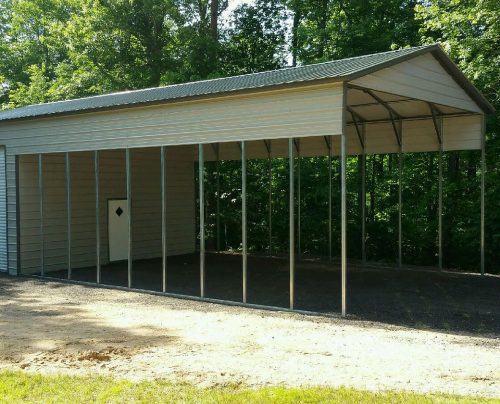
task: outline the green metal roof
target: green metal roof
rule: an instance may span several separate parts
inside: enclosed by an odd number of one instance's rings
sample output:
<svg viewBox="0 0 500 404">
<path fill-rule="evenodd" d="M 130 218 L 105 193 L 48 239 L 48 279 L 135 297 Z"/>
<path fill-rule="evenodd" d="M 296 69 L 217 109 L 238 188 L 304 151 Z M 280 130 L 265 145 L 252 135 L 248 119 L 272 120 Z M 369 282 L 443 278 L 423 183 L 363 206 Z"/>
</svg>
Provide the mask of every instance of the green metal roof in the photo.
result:
<svg viewBox="0 0 500 404">
<path fill-rule="evenodd" d="M 236 92 L 240 91 L 287 85 L 298 83 L 308 83 L 323 80 L 332 80 L 347 81 L 428 52 L 437 52 L 443 58 L 442 63 L 446 63 L 446 59 L 452 64 L 451 69 L 457 69 L 452 73 L 461 75 L 462 83 L 470 86 L 468 93 L 477 101 L 483 101 L 479 105 L 488 112 L 491 106 L 460 72 L 444 53 L 438 45 L 429 45 L 361 56 L 328 62 L 224 78 L 151 88 L 113 93 L 70 100 L 33 105 L 7 110 L 0 112 L 0 121 L 39 117 L 43 116 L 109 109 L 152 103 L 158 103 L 197 97 Z"/>
</svg>

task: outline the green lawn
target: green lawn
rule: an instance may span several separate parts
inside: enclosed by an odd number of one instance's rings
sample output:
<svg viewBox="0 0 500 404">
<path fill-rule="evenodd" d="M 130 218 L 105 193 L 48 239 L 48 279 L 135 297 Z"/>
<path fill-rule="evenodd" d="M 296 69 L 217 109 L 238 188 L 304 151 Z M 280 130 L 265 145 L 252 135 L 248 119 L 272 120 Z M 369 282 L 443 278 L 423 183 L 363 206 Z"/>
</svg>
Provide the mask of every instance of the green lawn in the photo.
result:
<svg viewBox="0 0 500 404">
<path fill-rule="evenodd" d="M 256 389 L 234 386 L 228 386 L 205 389 L 197 388 L 188 384 L 176 384 L 161 380 L 146 381 L 135 383 L 128 381 L 102 377 L 43 376 L 38 374 L 33 375 L 20 372 L 12 372 L 2 371 L 0 375 L 0 403 L 28 402 L 39 403 L 65 403 L 104 402 L 121 403 L 125 402 L 144 403 L 174 402 L 191 403 L 285 403 L 295 402 L 306 403 L 326 402 L 357 403 L 363 402 L 380 403 L 500 403 L 500 399 L 492 400 L 475 397 L 464 397 L 439 394 L 424 395 L 402 392 L 390 392 L 376 393 L 344 388 L 319 388 L 289 389 L 277 387 Z"/>
</svg>

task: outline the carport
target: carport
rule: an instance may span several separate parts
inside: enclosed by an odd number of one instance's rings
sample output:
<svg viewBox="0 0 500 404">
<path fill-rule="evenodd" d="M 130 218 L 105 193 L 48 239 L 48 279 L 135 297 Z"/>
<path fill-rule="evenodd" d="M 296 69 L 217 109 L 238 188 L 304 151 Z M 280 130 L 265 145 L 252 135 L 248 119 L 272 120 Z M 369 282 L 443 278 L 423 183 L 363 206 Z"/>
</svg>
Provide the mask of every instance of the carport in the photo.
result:
<svg viewBox="0 0 500 404">
<path fill-rule="evenodd" d="M 439 153 L 437 267 L 442 270 L 442 153 L 451 150 L 479 150 L 481 154 L 480 245 L 478 268 L 484 275 L 484 183 L 485 161 L 484 115 L 494 110 L 437 45 L 432 45 L 268 72 L 29 106 L 0 112 L 0 143 L 5 149 L 7 213 L 2 228 L 6 237 L 0 250 L 7 251 L 8 269 L 12 275 L 31 275 L 221 301 L 302 309 L 297 303 L 297 279 L 304 286 L 316 275 L 313 267 L 339 268 L 334 290 L 321 293 L 321 300 L 330 299 L 344 316 L 347 312 L 347 280 L 348 272 L 346 163 L 348 156 L 358 156 L 361 162 L 361 259 L 351 266 L 362 269 L 367 263 L 365 243 L 366 179 L 366 155 L 393 152 L 398 160 L 398 268 L 402 268 L 402 170 L 404 152 L 434 152 Z M 257 159 L 269 160 L 269 179 L 273 178 L 272 160 L 288 161 L 288 190 L 277 198 L 287 199 L 289 236 L 287 257 L 272 252 L 273 196 L 269 187 L 269 208 L 260 214 L 265 218 L 269 236 L 268 249 L 260 254 L 248 254 L 247 162 Z M 323 156 L 328 179 L 326 236 L 328 241 L 325 257 L 310 262 L 301 255 L 301 239 L 308 236 L 301 230 L 301 158 Z M 239 163 L 241 210 L 241 249 L 230 254 L 221 251 L 219 169 L 225 160 Z M 340 164 L 340 257 L 333 256 L 333 249 L 332 160 L 337 158 Z M 210 164 L 215 168 L 215 245 L 207 247 L 207 169 Z M 309 286 L 308 298 L 312 300 L 323 283 L 324 271 L 316 284 Z M 213 271 L 218 282 L 208 284 L 207 271 Z M 298 279 L 297 266 L 305 267 Z"/>
</svg>

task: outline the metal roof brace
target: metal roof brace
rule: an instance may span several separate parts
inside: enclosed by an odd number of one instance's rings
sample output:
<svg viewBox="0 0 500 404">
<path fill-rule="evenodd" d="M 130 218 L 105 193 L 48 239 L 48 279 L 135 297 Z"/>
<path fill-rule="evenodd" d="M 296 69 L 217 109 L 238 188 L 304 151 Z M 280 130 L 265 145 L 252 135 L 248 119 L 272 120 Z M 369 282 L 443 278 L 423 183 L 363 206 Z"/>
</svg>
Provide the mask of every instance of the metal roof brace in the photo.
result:
<svg viewBox="0 0 500 404">
<path fill-rule="evenodd" d="M 430 109 L 434 126 L 436 133 L 438 139 L 439 145 L 442 145 L 443 138 L 441 129 L 442 129 L 437 120 L 438 116 L 442 118 L 442 112 L 433 104 L 429 102 L 427 103 Z"/>
<path fill-rule="evenodd" d="M 364 149 L 365 145 L 364 144 L 364 139 L 362 131 L 360 127 L 359 126 L 358 121 L 362 124 L 364 120 L 362 119 L 361 115 L 360 115 L 347 105 L 347 111 L 351 113 L 355 127 L 361 147 Z"/>
<path fill-rule="evenodd" d="M 368 89 L 363 89 L 364 92 L 368 94 L 378 102 L 382 106 L 387 110 L 390 116 L 391 123 L 393 127 L 398 144 L 401 148 L 402 143 L 401 142 L 401 135 L 400 131 L 396 125 L 395 118 L 401 121 L 405 117 L 403 117 L 396 111 L 386 102 L 379 97 L 370 90 Z"/>
</svg>

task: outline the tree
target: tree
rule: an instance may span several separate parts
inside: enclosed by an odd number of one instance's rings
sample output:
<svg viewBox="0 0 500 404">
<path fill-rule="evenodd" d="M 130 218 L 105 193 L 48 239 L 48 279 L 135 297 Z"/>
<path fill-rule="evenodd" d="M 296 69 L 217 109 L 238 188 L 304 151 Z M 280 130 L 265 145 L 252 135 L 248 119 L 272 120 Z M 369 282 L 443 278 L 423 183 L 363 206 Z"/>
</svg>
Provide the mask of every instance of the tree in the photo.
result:
<svg viewBox="0 0 500 404">
<path fill-rule="evenodd" d="M 276 69 L 286 64 L 286 40 L 285 7 L 276 0 L 257 0 L 254 5 L 243 5 L 235 10 L 231 24 L 225 33 L 224 49 L 222 58 L 223 74 L 230 75 L 248 73 Z"/>
<path fill-rule="evenodd" d="M 487 168 L 486 179 L 486 232 L 487 264 L 490 268 L 500 260 L 500 211 L 497 207 L 500 193 L 500 121 L 499 117 L 500 101 L 500 20 L 500 3 L 495 0 L 458 0 L 449 1 L 433 0 L 418 5 L 416 18 L 422 23 L 421 34 L 424 43 L 440 42 L 461 69 L 495 107 L 498 112 L 488 117 L 486 129 Z M 448 161 L 451 183 L 447 186 L 450 193 L 448 213 L 451 217 L 470 218 L 461 222 L 464 235 L 473 234 L 479 226 L 478 207 L 479 193 L 478 178 L 480 170 L 478 153 L 473 152 L 466 153 L 449 153 Z M 475 251 L 479 248 L 477 235 L 472 241 L 451 231 L 454 253 L 471 250 L 470 245 L 475 246 Z M 472 201 L 465 211 L 457 212 L 464 204 L 454 204 L 458 197 L 461 202 Z"/>
<path fill-rule="evenodd" d="M 293 48 L 297 55 L 298 60 L 305 64 L 389 50 L 395 48 L 419 44 L 419 38 L 418 34 L 419 24 L 414 17 L 417 0 L 373 0 L 369 1 L 351 0 L 313 0 L 308 2 L 289 1 L 289 6 L 296 17 L 294 21 L 294 39 Z"/>
</svg>

